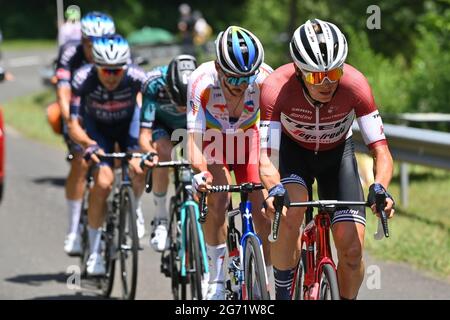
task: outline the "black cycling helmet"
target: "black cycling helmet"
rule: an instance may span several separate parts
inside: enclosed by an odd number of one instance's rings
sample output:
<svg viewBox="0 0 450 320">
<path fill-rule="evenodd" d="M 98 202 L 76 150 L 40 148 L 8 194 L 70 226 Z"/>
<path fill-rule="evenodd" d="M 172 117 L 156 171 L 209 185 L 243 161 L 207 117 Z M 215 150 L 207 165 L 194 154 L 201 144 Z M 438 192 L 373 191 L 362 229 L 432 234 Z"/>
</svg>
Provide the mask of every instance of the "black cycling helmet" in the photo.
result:
<svg viewBox="0 0 450 320">
<path fill-rule="evenodd" d="M 186 106 L 187 102 L 187 93 L 188 79 L 190 75 L 197 67 L 197 62 L 194 56 L 188 55 L 179 55 L 172 60 L 169 65 L 167 72 L 166 79 L 168 90 L 172 100 L 176 105 L 181 106 Z"/>
</svg>

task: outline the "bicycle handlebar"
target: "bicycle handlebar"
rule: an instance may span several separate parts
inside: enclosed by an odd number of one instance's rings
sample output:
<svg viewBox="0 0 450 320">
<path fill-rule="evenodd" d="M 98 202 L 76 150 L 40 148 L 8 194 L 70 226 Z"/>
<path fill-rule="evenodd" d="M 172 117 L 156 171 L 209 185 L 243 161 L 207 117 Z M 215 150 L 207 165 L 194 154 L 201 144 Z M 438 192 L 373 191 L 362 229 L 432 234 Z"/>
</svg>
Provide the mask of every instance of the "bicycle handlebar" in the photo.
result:
<svg viewBox="0 0 450 320">
<path fill-rule="evenodd" d="M 150 193 L 152 189 L 152 169 L 155 168 L 179 167 L 189 167 L 190 163 L 186 161 L 182 160 L 183 161 L 173 161 L 159 162 L 153 167 L 148 167 L 148 170 L 146 174 L 145 181 L 145 191 L 146 193 Z M 151 159 L 152 158 L 148 159 L 151 160 Z"/>
<path fill-rule="evenodd" d="M 116 152 L 112 153 L 107 153 L 102 155 L 100 154 L 95 153 L 99 159 L 103 160 L 104 159 L 129 159 L 127 160 L 134 158 L 142 158 L 143 154 L 142 153 L 138 153 L 120 152 Z"/>
<path fill-rule="evenodd" d="M 370 203 L 363 201 L 349 201 L 327 200 L 316 200 L 318 201 L 296 202 L 291 202 L 288 207 L 315 207 L 321 210 L 332 209 L 341 206 L 361 205 L 363 206 L 370 207 Z M 384 210 L 386 198 L 385 194 L 376 194 L 376 211 L 380 213 L 380 217 L 378 229 L 377 233 L 375 235 L 375 239 L 380 240 L 383 236 L 389 237 L 388 221 L 387 216 Z M 279 231 L 279 227 L 284 198 L 283 196 L 278 200 L 276 196 L 274 201 L 275 211 L 275 216 L 272 222 L 272 232 L 269 237 L 269 241 L 273 242 L 277 240 Z M 380 232 L 380 226 L 381 224 L 384 234 Z"/>
<path fill-rule="evenodd" d="M 208 208 L 206 202 L 206 197 L 208 193 L 230 192 L 233 193 L 240 192 L 249 193 L 256 190 L 261 190 L 265 187 L 261 184 L 248 183 L 244 183 L 239 185 L 217 185 L 213 186 L 205 192 L 201 192 L 200 203 L 200 216 L 198 220 L 202 225 L 206 221 L 206 217 L 208 212 Z"/>
</svg>

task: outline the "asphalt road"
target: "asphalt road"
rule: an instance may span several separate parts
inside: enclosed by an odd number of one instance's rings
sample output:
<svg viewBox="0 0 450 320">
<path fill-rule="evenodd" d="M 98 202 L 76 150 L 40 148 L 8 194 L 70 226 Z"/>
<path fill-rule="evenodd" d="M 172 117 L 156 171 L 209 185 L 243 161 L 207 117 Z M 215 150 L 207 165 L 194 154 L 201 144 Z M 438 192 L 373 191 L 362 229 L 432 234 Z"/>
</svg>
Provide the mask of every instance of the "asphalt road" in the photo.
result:
<svg viewBox="0 0 450 320">
<path fill-rule="evenodd" d="M 67 216 L 64 198 L 64 180 L 68 170 L 68 166 L 64 159 L 65 151 L 26 139 L 12 129 L 7 127 L 6 189 L 3 202 L 0 207 L 0 292 L 0 299 L 99 299 L 98 292 L 89 282 L 81 281 L 81 287 L 73 286 L 72 278 L 65 273 L 78 267 L 78 259 L 66 257 L 62 249 L 67 222 Z M 430 277 L 403 264 L 376 261 L 366 254 L 366 276 L 359 295 L 359 299 L 450 299 L 450 284 Z M 14 82 L 2 84 L 0 88 L 0 100 L 5 101 L 13 97 L 27 94 L 42 89 L 38 71 L 42 64 L 51 59 L 53 53 L 46 51 L 34 51 L 30 54 L 41 58 L 31 59 L 24 53 L 5 53 L 6 59 L 16 59 L 14 64 L 7 60 L 5 66 L 13 72 L 16 78 Z M 171 299 L 169 281 L 159 271 L 159 256 L 148 247 L 148 234 L 141 242 L 143 249 L 139 256 L 139 269 L 137 295 L 137 299 Z M 144 195 L 144 209 L 147 225 L 150 220 L 152 206 L 149 195 Z M 114 298 L 120 297 L 120 284 L 116 276 L 116 283 L 113 293 Z M 23 60 L 17 60 L 20 54 Z M 39 61 L 33 66 L 32 61 Z"/>
</svg>

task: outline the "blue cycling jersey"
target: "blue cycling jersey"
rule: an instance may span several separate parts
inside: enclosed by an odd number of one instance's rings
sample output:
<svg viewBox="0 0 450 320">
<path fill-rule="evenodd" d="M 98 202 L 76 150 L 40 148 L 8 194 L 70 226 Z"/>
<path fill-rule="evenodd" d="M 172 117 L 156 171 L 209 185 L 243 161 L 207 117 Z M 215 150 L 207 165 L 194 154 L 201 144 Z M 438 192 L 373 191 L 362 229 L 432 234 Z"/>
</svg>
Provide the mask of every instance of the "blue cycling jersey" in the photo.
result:
<svg viewBox="0 0 450 320">
<path fill-rule="evenodd" d="M 70 41 L 61 46 L 59 52 L 57 62 L 56 72 L 57 82 L 58 87 L 63 86 L 69 86 L 75 71 L 84 65 L 88 63 L 83 50 L 83 44 L 79 41 Z"/>
<path fill-rule="evenodd" d="M 97 70 L 94 65 L 89 64 L 84 66 L 76 71 L 72 81 L 72 94 L 70 110 L 72 116 L 77 116 L 88 117 L 96 121 L 104 124 L 113 125 L 131 121 L 136 105 L 136 97 L 146 80 L 147 76 L 144 70 L 137 66 L 133 65 L 128 65 L 121 81 L 115 90 L 109 91 L 103 86 L 98 77 Z"/>
</svg>

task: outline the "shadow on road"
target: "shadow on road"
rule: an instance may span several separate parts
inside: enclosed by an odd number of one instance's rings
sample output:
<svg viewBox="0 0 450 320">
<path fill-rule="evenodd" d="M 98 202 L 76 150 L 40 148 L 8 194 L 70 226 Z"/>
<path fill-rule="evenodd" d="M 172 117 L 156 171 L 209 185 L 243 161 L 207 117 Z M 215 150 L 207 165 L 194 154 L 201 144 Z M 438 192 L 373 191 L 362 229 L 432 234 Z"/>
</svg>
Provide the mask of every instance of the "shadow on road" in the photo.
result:
<svg viewBox="0 0 450 320">
<path fill-rule="evenodd" d="M 40 178 L 37 178 L 33 179 L 33 182 L 37 184 L 44 184 L 51 185 L 59 187 L 63 187 L 65 186 L 66 178 L 50 177 L 44 177 Z"/>
<path fill-rule="evenodd" d="M 68 275 L 62 272 L 61 273 L 51 274 L 36 274 L 18 275 L 14 277 L 5 279 L 6 281 L 16 283 L 25 284 L 33 286 L 39 286 L 46 282 L 54 281 L 60 283 L 66 283 Z"/>
<path fill-rule="evenodd" d="M 119 300 L 116 298 L 105 298 L 101 296 L 97 295 L 88 295 L 78 292 L 70 296 L 66 294 L 64 295 L 47 296 L 41 297 L 36 297 L 29 300 Z"/>
</svg>

